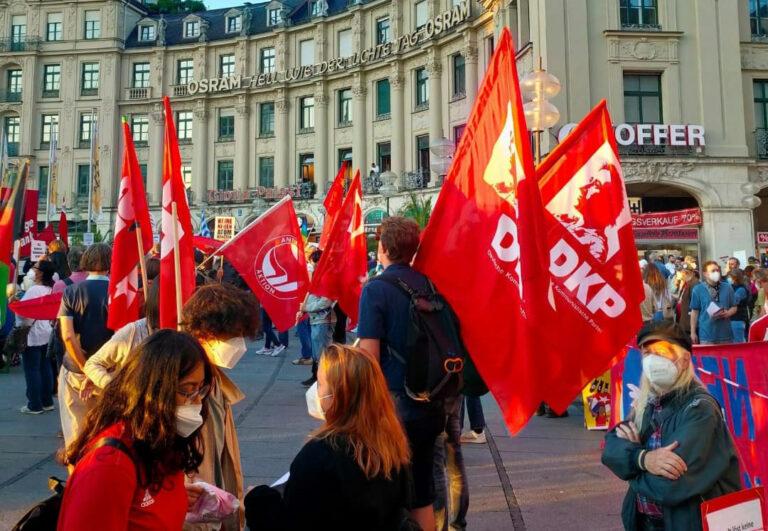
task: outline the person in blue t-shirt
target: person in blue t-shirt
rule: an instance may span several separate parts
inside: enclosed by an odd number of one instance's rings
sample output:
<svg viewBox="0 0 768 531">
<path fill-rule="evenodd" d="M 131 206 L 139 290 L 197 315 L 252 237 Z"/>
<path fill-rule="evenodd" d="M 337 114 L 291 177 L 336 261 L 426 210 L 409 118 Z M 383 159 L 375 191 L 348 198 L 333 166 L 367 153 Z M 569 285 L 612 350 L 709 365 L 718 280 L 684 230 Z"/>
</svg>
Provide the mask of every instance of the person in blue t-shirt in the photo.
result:
<svg viewBox="0 0 768 531">
<path fill-rule="evenodd" d="M 729 284 L 722 279 L 720 266 L 714 261 L 708 261 L 703 266 L 704 270 L 703 281 L 696 285 L 691 292 L 690 312 L 691 326 L 691 337 L 694 343 L 705 344 L 714 344 L 731 343 L 733 336 L 730 318 L 738 311 L 733 290 Z"/>
</svg>

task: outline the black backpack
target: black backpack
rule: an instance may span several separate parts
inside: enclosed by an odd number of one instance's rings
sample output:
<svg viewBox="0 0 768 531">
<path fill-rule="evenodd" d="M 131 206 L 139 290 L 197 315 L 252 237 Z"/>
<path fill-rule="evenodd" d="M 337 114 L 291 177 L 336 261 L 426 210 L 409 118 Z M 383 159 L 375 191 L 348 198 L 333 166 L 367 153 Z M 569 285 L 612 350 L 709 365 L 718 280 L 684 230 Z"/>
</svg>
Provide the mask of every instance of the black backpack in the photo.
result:
<svg viewBox="0 0 768 531">
<path fill-rule="evenodd" d="M 406 343 L 405 352 L 397 352 L 388 344 L 389 352 L 405 366 L 405 389 L 408 396 L 415 401 L 430 402 L 458 395 L 463 383 L 462 374 L 466 352 L 459 331 L 458 320 L 449 305 L 437 291 L 428 279 L 428 292 L 417 292 L 400 278 L 393 275 L 383 274 L 370 280 L 383 280 L 396 287 L 409 298 L 409 324 L 406 334 Z"/>
<path fill-rule="evenodd" d="M 54 495 L 30 507 L 14 526 L 11 531 L 56 531 L 57 523 L 65 488 L 65 481 L 55 477 L 48 477 L 48 488 L 53 491 Z M 135 462 L 133 455 L 123 442 L 117 438 L 105 437 L 96 443 L 89 449 L 89 453 L 103 446 L 108 446 L 116 448 L 129 456 Z"/>
</svg>

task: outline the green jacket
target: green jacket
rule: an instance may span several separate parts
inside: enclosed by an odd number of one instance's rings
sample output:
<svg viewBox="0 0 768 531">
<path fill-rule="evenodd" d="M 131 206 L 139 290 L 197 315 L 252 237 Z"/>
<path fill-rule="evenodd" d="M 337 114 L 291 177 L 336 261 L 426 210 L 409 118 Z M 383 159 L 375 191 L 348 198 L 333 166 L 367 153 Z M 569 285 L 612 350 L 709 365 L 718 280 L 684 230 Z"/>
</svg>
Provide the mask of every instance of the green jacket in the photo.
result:
<svg viewBox="0 0 768 531">
<path fill-rule="evenodd" d="M 636 498 L 638 492 L 659 503 L 663 512 L 665 529 L 669 531 L 702 530 L 700 507 L 701 502 L 742 489 L 738 459 L 733 442 L 717 402 L 697 381 L 692 387 L 662 397 L 662 411 L 659 419 L 653 420 L 662 424 L 662 446 L 667 446 L 678 440 L 679 446 L 675 451 L 687 465 L 687 472 L 675 481 L 640 470 L 638 459 L 640 451 L 645 448 L 648 440 L 654 429 L 651 425 L 653 404 L 646 405 L 652 410 L 646 412 L 640 432 L 641 445 L 617 437 L 614 429 L 607 433 L 601 461 L 618 477 L 629 482 L 629 489 L 623 503 L 622 518 L 625 529 L 632 531 L 638 530 Z"/>
</svg>

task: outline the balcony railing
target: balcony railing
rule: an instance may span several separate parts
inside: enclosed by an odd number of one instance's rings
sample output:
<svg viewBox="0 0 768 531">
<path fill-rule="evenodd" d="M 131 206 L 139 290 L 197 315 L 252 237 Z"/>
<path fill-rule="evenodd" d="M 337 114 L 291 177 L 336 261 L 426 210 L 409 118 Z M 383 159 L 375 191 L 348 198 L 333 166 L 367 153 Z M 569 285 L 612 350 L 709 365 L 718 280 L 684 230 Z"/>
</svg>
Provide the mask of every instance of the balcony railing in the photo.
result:
<svg viewBox="0 0 768 531">
<path fill-rule="evenodd" d="M 377 194 L 379 190 L 383 183 L 380 177 L 380 174 L 374 173 L 363 178 L 362 185 L 363 194 L 366 195 Z"/>
<path fill-rule="evenodd" d="M 764 128 L 758 128 L 754 133 L 756 149 L 756 155 L 758 159 L 764 160 L 768 159 L 768 129 Z"/>
<path fill-rule="evenodd" d="M 621 22 L 621 30 L 638 31 L 661 31 L 661 24 L 639 23 L 627 23 Z"/>
<path fill-rule="evenodd" d="M 135 87 L 126 89 L 126 98 L 129 100 L 140 100 L 149 99 L 151 96 L 151 92 L 150 87 Z"/>
<path fill-rule="evenodd" d="M 100 89 L 96 88 L 84 88 L 82 89 L 81 90 L 81 96 L 97 96 Z"/>
<path fill-rule="evenodd" d="M 26 36 L 21 38 L 12 38 L 0 39 L 0 52 L 13 52 L 34 51 L 38 51 L 40 46 L 41 40 L 39 37 Z"/>
<path fill-rule="evenodd" d="M 21 102 L 22 93 L 14 91 L 9 91 L 5 89 L 0 89 L 0 102 L 11 103 Z"/>
<path fill-rule="evenodd" d="M 58 89 L 56 90 L 43 90 L 42 93 L 42 97 L 45 98 L 59 98 L 60 92 Z"/>
<path fill-rule="evenodd" d="M 173 91 L 173 95 L 176 97 L 187 96 L 188 94 L 188 90 L 187 85 L 175 85 L 173 86 L 172 87 Z"/>
<path fill-rule="evenodd" d="M 316 185 L 312 182 L 303 182 L 297 184 L 298 192 L 298 197 L 302 199 L 310 199 L 314 198 L 315 193 L 316 189 Z"/>
<path fill-rule="evenodd" d="M 404 172 L 402 182 L 403 189 L 408 190 L 424 189 L 428 187 L 430 182 L 430 171 L 424 168 L 409 172 Z"/>
</svg>

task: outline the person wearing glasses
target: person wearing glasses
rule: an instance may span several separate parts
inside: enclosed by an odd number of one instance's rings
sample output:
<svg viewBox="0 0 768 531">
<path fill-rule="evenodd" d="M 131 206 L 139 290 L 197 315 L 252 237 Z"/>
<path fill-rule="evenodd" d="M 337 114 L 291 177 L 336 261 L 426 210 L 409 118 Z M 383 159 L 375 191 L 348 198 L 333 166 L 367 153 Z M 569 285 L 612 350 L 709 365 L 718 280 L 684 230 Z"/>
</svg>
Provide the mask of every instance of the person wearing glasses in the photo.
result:
<svg viewBox="0 0 768 531">
<path fill-rule="evenodd" d="M 227 531 L 239 531 L 244 521 L 242 503 L 244 494 L 240 453 L 231 406 L 244 399 L 244 395 L 228 377 L 225 371 L 234 367 L 246 352 L 247 348 L 245 338 L 254 338 L 259 325 L 258 304 L 253 294 L 226 283 L 215 283 L 200 287 L 185 304 L 182 313 L 182 328 L 199 341 L 213 367 L 212 389 L 205 401 L 211 416 L 202 430 L 204 453 L 198 476 L 200 480 L 217 486 L 238 497 L 242 509 L 221 522 L 221 529 Z M 218 523 L 213 526 L 187 524 L 184 529 L 219 529 Z"/>
<path fill-rule="evenodd" d="M 615 475 L 629 483 L 629 488 L 623 504 L 622 519 L 626 530 L 702 530 L 700 507 L 702 501 L 740 490 L 741 482 L 737 452 L 718 403 L 697 378 L 691 360 L 692 340 L 675 325 L 664 321 L 650 323 L 638 333 L 637 343 L 642 352 L 642 373 L 640 391 L 627 420 L 619 424 L 606 435 L 602 461 Z"/>
<path fill-rule="evenodd" d="M 108 385 L 87 415 L 78 436 L 64 453 L 63 463 L 74 468 L 64 491 L 57 528 L 63 531 L 89 529 L 112 530 L 138 529 L 151 530 L 181 529 L 189 505 L 198 499 L 199 492 L 184 485 L 184 476 L 194 473 L 202 461 L 200 428 L 208 415 L 205 400 L 211 390 L 212 368 L 202 347 L 188 334 L 171 330 L 159 330 L 133 350 L 122 369 Z"/>
</svg>

